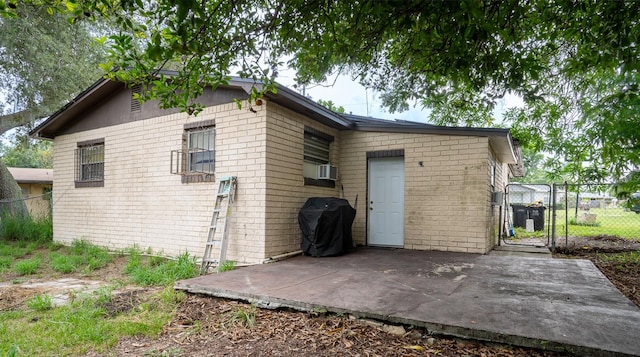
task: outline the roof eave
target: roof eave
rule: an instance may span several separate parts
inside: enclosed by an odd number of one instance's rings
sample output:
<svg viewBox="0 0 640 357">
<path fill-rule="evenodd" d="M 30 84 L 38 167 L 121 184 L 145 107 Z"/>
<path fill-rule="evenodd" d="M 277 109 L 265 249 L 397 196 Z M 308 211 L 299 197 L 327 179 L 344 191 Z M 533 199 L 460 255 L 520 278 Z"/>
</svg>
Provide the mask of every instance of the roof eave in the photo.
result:
<svg viewBox="0 0 640 357">
<path fill-rule="evenodd" d="M 480 128 L 458 127 L 435 126 L 416 123 L 415 125 L 399 124 L 389 121 L 389 123 L 360 123 L 356 124 L 354 129 L 359 131 L 378 132 L 410 133 L 440 135 L 465 136 L 488 137 L 491 146 L 501 162 L 512 165 L 521 166 L 522 159 L 518 152 L 519 147 L 514 142 L 509 129 L 497 128 Z"/>
<path fill-rule="evenodd" d="M 43 122 L 29 132 L 29 136 L 34 138 L 49 139 L 54 139 L 55 133 L 48 129 L 59 120 L 74 114 L 77 111 L 82 110 L 86 106 L 85 99 L 90 97 L 97 92 L 109 90 L 109 91 L 121 84 L 120 83 L 111 81 L 105 78 L 101 78 L 95 82 L 88 88 L 79 94 L 73 99 L 57 111 L 51 115 Z"/>
<path fill-rule="evenodd" d="M 16 180 L 17 183 L 32 184 L 52 184 L 53 182 L 53 180 L 32 180 L 25 179 L 21 180 Z"/>
<path fill-rule="evenodd" d="M 284 106 L 301 114 L 306 115 L 317 121 L 334 128 L 341 130 L 353 128 L 354 124 L 349 120 L 319 104 L 310 99 L 303 96 L 297 93 L 292 90 L 281 85 L 277 85 L 277 93 L 267 92 L 265 96 L 272 101 L 276 103 Z"/>
</svg>

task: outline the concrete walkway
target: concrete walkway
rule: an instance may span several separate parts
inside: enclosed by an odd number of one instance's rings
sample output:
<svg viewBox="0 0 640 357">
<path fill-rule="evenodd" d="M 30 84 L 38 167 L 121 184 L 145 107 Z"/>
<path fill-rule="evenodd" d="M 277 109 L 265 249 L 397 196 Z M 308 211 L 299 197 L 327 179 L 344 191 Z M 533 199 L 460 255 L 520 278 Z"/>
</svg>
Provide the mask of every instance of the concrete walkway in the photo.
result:
<svg viewBox="0 0 640 357">
<path fill-rule="evenodd" d="M 640 355 L 640 310 L 618 291 L 590 261 L 580 260 L 503 256 L 364 248 L 340 257 L 318 258 L 300 256 L 276 263 L 247 267 L 219 274 L 212 274 L 178 282 L 175 288 L 191 292 L 255 302 L 262 307 L 286 307 L 302 310 L 318 308 L 386 321 L 426 327 L 430 332 L 518 345 L 570 351 L 579 355 Z"/>
</svg>

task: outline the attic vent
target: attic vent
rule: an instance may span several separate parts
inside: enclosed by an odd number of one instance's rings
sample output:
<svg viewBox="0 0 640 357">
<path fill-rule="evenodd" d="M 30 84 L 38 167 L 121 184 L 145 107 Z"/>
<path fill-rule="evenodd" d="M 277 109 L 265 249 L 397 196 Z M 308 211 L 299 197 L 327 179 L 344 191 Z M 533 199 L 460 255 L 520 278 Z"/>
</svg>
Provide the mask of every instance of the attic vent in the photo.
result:
<svg viewBox="0 0 640 357">
<path fill-rule="evenodd" d="M 140 95 L 141 93 L 141 85 L 136 85 L 132 87 L 131 88 L 131 102 L 130 104 L 131 112 L 140 112 L 141 110 L 141 105 L 140 101 L 134 98 L 135 94 Z"/>
</svg>

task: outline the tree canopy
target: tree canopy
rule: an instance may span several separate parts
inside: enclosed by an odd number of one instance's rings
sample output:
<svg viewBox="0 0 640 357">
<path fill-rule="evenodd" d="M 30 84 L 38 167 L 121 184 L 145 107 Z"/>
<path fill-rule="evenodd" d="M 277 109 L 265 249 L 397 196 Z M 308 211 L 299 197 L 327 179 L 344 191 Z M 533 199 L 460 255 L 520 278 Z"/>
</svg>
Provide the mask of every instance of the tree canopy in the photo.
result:
<svg viewBox="0 0 640 357">
<path fill-rule="evenodd" d="M 392 111 L 403 110 L 414 104 L 432 108 L 431 122 L 458 125 L 495 125 L 491 114 L 495 104 L 507 93 L 522 96 L 527 106 L 507 113 L 506 120 L 525 146 L 548 151 L 557 150 L 559 156 L 548 163 L 559 166 L 553 171 L 565 178 L 577 176 L 583 179 L 619 179 L 639 164 L 638 129 L 638 83 L 640 23 L 640 1 L 512 0 L 409 1 L 261 0 L 229 1 L 161 0 L 23 0 L 51 12 L 64 13 L 73 22 L 105 17 L 116 21 L 123 30 L 102 40 L 110 46 L 110 59 L 103 68 L 111 71 L 110 76 L 132 83 L 152 83 L 151 90 L 144 94 L 147 99 L 158 98 L 163 107 L 180 107 L 192 114 L 201 109 L 196 100 L 204 85 L 215 87 L 225 82 L 231 73 L 263 82 L 262 91 L 277 90 L 273 84 L 282 68 L 295 68 L 300 85 L 322 81 L 335 72 L 348 74 L 364 85 L 382 94 L 384 105 Z M 0 15 L 20 16 L 15 7 L 15 0 L 0 0 Z M 159 69 L 175 68 L 176 74 L 168 82 Z M 257 97 L 263 93 L 257 89 L 252 96 Z"/>
<path fill-rule="evenodd" d="M 320 99 L 316 102 L 319 104 L 334 112 L 339 113 L 345 113 L 345 110 L 343 106 L 339 106 L 335 104 L 332 100 L 326 100 Z"/>
<path fill-rule="evenodd" d="M 13 143 L 8 145 L 0 143 L 0 155 L 4 164 L 9 167 L 34 168 L 53 168 L 53 143 L 49 141 L 32 139 L 28 136 L 29 126 L 19 128 L 13 139 Z"/>
<path fill-rule="evenodd" d="M 29 124 L 52 113 L 105 73 L 97 66 L 106 60 L 105 53 L 95 41 L 94 36 L 98 35 L 99 23 L 74 25 L 69 22 L 67 16 L 22 2 L 12 2 L 0 1 L 0 21 L 0 134 L 14 128 Z M 18 136 L 20 139 L 13 148 L 2 148 L 3 159 L 0 163 L 0 198 L 4 200 L 17 200 L 14 213 L 25 214 L 26 208 L 23 203 L 19 208 L 21 190 L 5 166 L 39 167 L 51 165 L 50 143 L 32 143 L 25 134 Z"/>
<path fill-rule="evenodd" d="M 97 65 L 107 60 L 102 51 L 93 38 L 97 34 L 94 26 L 74 26 L 61 14 L 48 14 L 45 8 L 35 7 L 16 2 L 11 9 L 16 16 L 0 18 L 0 92 L 4 100 L 0 100 L 0 133 L 17 126 L 23 125 L 39 118 L 49 115 L 105 73 Z M 7 5 L 0 3 L 0 10 Z"/>
</svg>

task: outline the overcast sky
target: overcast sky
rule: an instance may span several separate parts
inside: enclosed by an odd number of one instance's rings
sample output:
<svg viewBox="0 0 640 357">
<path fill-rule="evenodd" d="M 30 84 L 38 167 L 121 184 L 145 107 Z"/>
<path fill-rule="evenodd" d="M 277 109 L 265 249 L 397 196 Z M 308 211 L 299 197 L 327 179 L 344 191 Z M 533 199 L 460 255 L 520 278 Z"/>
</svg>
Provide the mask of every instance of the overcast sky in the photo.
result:
<svg viewBox="0 0 640 357">
<path fill-rule="evenodd" d="M 381 107 L 381 101 L 378 97 L 377 93 L 366 89 L 358 83 L 353 81 L 347 76 L 341 75 L 336 80 L 334 85 L 332 79 L 330 84 L 310 86 L 306 88 L 306 95 L 311 97 L 313 101 L 324 100 L 331 100 L 335 105 L 344 107 L 346 112 L 356 115 L 368 116 L 385 119 L 399 119 L 420 122 L 427 122 L 428 115 L 429 111 L 418 106 L 404 112 L 398 113 L 390 113 Z M 501 112 L 510 107 L 523 105 L 522 99 L 508 94 L 497 106 L 494 112 L 497 120 L 501 119 Z M 293 72 L 285 71 L 278 77 L 277 82 L 291 89 L 300 92 L 300 89 L 292 88 L 295 83 Z"/>
<path fill-rule="evenodd" d="M 428 111 L 420 108 L 413 108 L 408 111 L 400 113 L 390 113 L 386 110 L 380 107 L 381 102 L 376 93 L 366 89 L 358 83 L 353 81 L 348 76 L 342 75 L 337 77 L 334 85 L 332 78 L 329 84 L 309 86 L 306 89 L 306 95 L 311 97 L 313 101 L 324 100 L 331 100 L 335 105 L 344 107 L 346 112 L 356 115 L 368 116 L 385 119 L 400 119 L 421 122 L 426 122 Z M 298 89 L 292 88 L 295 83 L 293 74 L 286 71 L 278 77 L 277 82 L 293 90 L 300 92 L 299 87 Z"/>
</svg>

